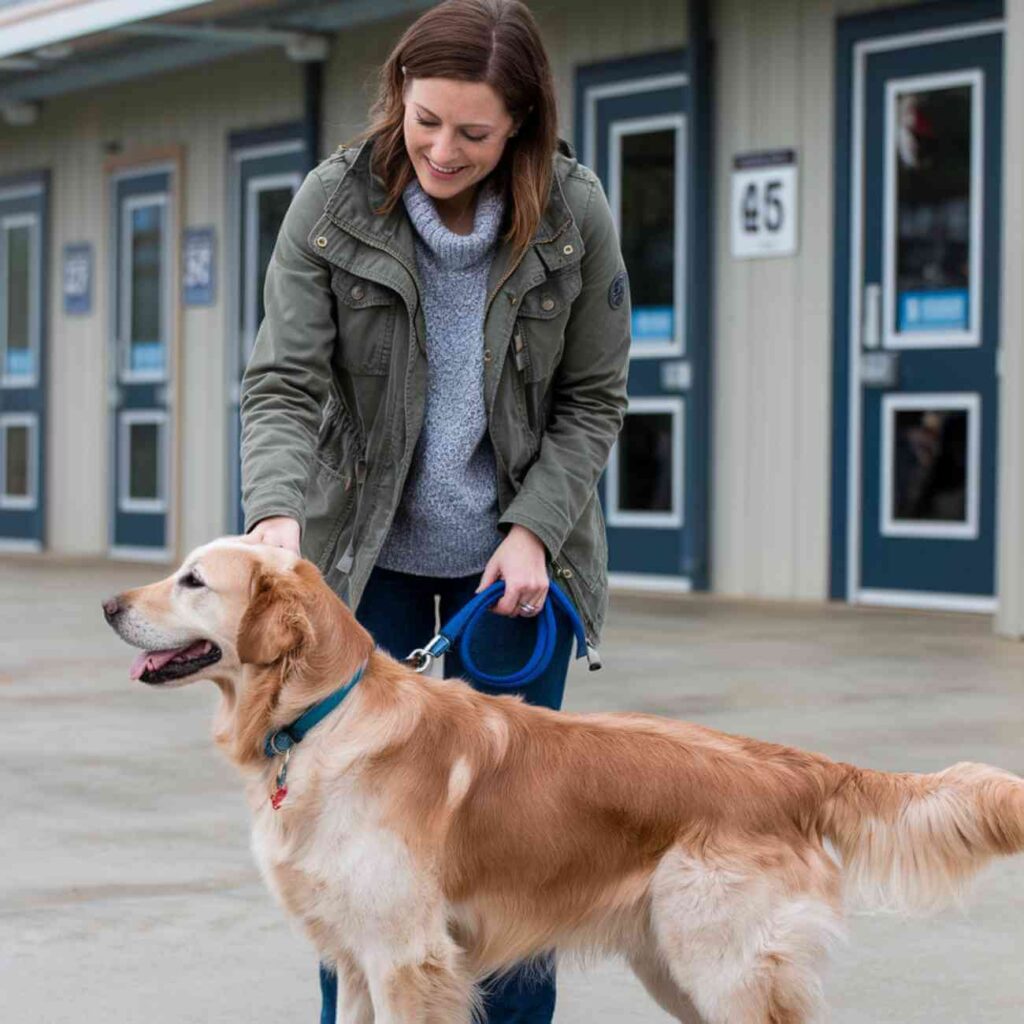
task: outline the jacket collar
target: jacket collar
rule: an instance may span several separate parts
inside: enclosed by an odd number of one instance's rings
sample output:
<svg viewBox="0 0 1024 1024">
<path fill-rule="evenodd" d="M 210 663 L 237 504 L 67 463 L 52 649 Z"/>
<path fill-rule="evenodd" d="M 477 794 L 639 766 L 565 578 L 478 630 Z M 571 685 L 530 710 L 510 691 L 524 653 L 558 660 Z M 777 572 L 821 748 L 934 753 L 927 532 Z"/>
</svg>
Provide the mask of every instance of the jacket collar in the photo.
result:
<svg viewBox="0 0 1024 1024">
<path fill-rule="evenodd" d="M 386 194 L 382 180 L 372 170 L 373 138 L 363 142 L 349 158 L 349 165 L 327 203 L 324 211 L 333 222 L 357 235 L 368 235 L 382 244 L 392 244 L 411 255 L 413 251 L 412 230 L 402 204 L 398 203 L 389 214 L 383 215 L 375 212 L 385 202 Z M 578 260 L 582 255 L 582 240 L 563 192 L 562 182 L 556 165 L 546 206 L 533 241 L 550 272 Z M 571 227 L 575 238 L 557 246 L 553 244 Z M 572 149 L 562 140 L 558 141 L 558 152 L 565 156 L 572 156 Z M 351 174 L 358 187 L 345 182 Z"/>
</svg>

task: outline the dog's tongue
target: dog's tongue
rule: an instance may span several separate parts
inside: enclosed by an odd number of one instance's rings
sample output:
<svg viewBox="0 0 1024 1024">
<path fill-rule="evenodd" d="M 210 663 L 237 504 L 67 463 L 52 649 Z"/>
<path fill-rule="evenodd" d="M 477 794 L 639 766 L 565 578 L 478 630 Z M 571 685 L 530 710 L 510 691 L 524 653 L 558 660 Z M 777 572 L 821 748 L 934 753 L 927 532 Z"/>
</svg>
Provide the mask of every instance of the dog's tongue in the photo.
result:
<svg viewBox="0 0 1024 1024">
<path fill-rule="evenodd" d="M 133 661 L 130 671 L 130 679 L 139 680 L 145 671 L 157 671 L 169 662 L 178 657 L 184 659 L 201 655 L 209 649 L 210 645 L 208 641 L 198 641 L 190 645 L 173 649 L 153 651 L 143 651 Z"/>
</svg>

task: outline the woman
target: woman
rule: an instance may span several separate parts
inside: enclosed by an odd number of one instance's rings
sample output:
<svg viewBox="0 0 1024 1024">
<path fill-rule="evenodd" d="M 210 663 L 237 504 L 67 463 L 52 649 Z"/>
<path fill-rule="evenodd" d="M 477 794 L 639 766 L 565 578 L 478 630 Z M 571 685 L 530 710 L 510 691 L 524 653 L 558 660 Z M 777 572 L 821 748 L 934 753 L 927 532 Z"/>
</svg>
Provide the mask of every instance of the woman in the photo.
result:
<svg viewBox="0 0 1024 1024">
<path fill-rule="evenodd" d="M 370 129 L 351 147 L 341 149 L 307 176 L 286 215 L 265 282 L 266 313 L 242 387 L 243 471 L 246 528 L 262 541 L 299 551 L 312 560 L 385 650 L 400 658 L 435 634 L 436 598 L 442 620 L 495 579 L 505 580 L 505 595 L 477 636 L 482 663 L 497 673 L 521 666 L 532 648 L 535 629 L 528 621 L 544 607 L 550 571 L 568 590 L 596 644 L 606 606 L 606 545 L 596 486 L 624 414 L 630 319 L 625 270 L 607 202 L 598 180 L 559 143 L 552 77 L 535 21 L 519 0 L 449 0 L 426 13 L 407 30 L 383 66 Z M 553 975 L 521 970 L 486 988 L 487 1017 L 493 1024 L 550 1022 L 554 1005 Z M 561 622 L 555 658 L 544 675 L 519 692 L 529 702 L 560 708 L 571 647 L 571 631 Z M 335 977 L 323 971 L 324 1021 L 334 1022 Z M 445 674 L 463 674 L 458 653 L 448 654 Z"/>
</svg>

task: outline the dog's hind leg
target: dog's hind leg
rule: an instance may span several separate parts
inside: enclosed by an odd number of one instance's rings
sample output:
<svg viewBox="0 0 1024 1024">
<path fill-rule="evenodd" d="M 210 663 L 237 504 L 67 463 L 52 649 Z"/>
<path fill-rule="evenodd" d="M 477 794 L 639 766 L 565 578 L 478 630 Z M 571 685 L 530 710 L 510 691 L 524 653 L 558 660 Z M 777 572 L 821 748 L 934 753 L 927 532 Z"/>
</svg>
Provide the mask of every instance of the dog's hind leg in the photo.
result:
<svg viewBox="0 0 1024 1024">
<path fill-rule="evenodd" d="M 338 987 L 338 999 L 336 1024 L 375 1024 L 374 1011 L 366 976 L 353 958 L 345 954 L 336 962 L 336 971 Z"/>
<path fill-rule="evenodd" d="M 663 962 L 679 988 L 688 994 L 706 1024 L 807 1024 L 818 1019 L 823 1009 L 820 972 L 828 945 L 839 933 L 838 870 L 822 851 L 819 860 L 814 850 L 764 844 L 756 863 L 745 848 L 740 855 L 700 858 L 678 851 L 665 857 L 652 884 L 652 929 Z"/>
<path fill-rule="evenodd" d="M 649 994 L 660 1007 L 683 1024 L 705 1024 L 692 1002 L 675 981 L 655 949 L 649 948 L 629 956 L 630 966 Z"/>
</svg>

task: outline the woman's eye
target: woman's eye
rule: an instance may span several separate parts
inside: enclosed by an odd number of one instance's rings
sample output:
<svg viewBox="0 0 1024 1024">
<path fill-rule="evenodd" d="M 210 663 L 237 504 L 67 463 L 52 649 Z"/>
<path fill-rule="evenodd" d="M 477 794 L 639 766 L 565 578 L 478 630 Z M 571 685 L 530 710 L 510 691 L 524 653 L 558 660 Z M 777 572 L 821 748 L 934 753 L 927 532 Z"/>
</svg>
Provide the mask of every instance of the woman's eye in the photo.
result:
<svg viewBox="0 0 1024 1024">
<path fill-rule="evenodd" d="M 468 134 L 465 136 L 469 141 L 477 143 L 484 141 L 487 137 L 486 135 L 480 136 L 473 136 Z"/>
<path fill-rule="evenodd" d="M 193 571 L 180 578 L 178 582 L 183 587 L 189 589 L 197 589 L 205 586 L 204 582 Z"/>
</svg>

